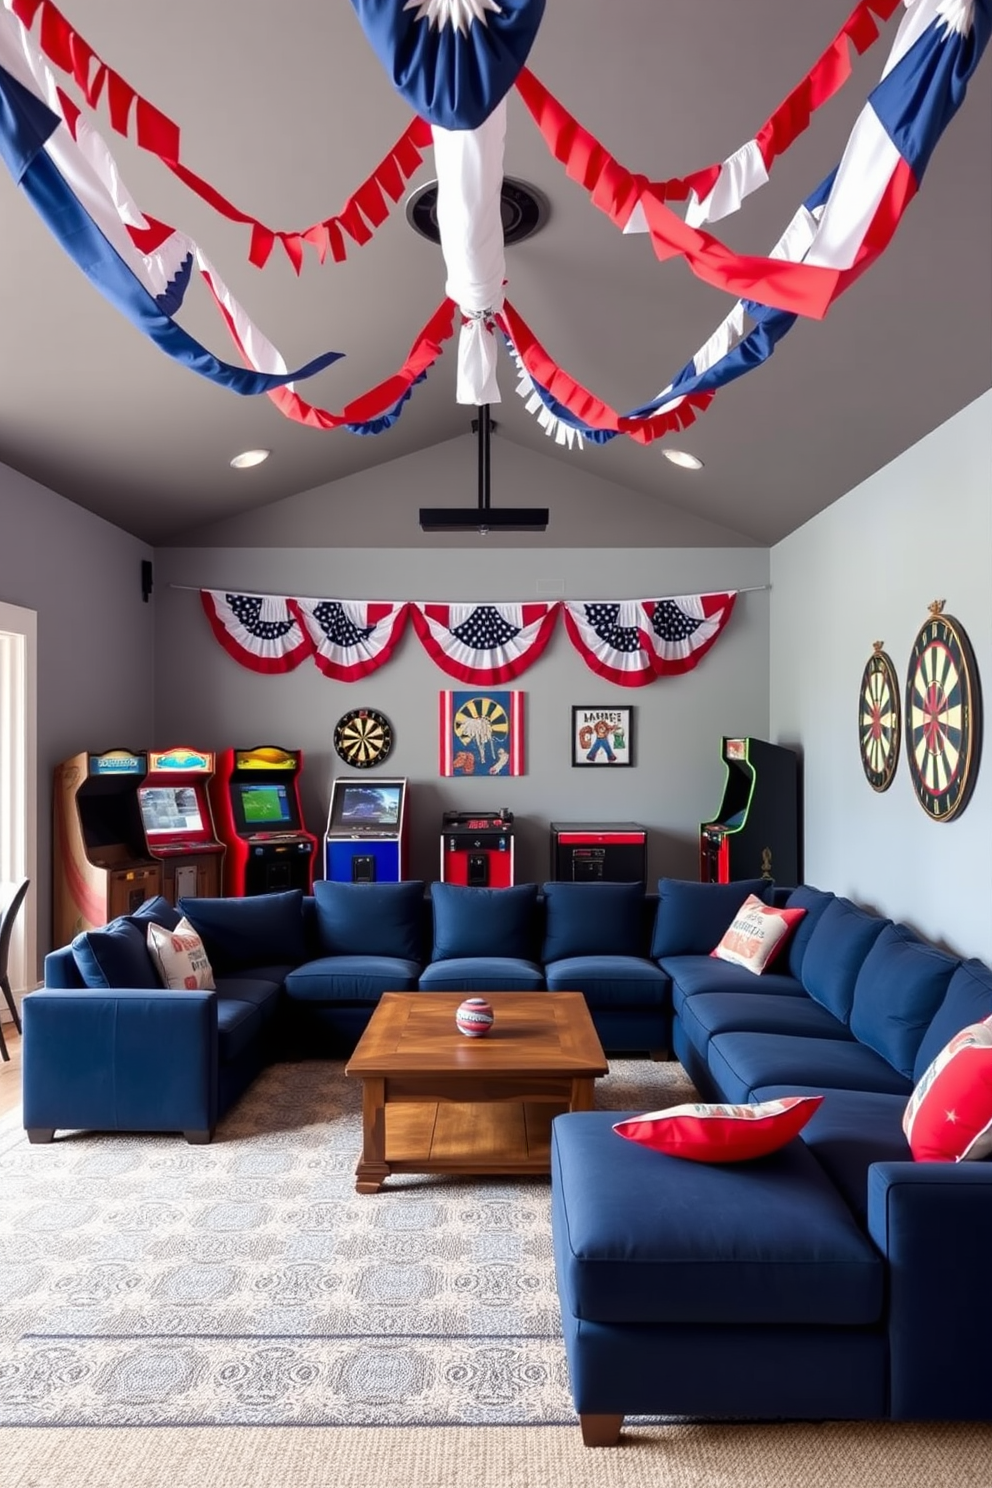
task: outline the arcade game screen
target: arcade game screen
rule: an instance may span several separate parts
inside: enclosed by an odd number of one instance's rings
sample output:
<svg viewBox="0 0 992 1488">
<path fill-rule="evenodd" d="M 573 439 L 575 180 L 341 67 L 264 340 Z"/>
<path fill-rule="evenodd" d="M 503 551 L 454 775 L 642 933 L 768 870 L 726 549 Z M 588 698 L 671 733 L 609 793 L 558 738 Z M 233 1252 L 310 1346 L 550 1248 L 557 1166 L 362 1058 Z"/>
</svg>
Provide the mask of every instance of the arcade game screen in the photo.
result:
<svg viewBox="0 0 992 1488">
<path fill-rule="evenodd" d="M 344 786 L 336 786 L 332 823 L 332 827 L 396 827 L 399 822 L 402 785 L 385 785 L 378 787 L 351 784 Z"/>
<path fill-rule="evenodd" d="M 273 784 L 241 784 L 238 788 L 242 817 L 246 828 L 273 826 L 290 826 L 295 824 L 295 816 L 284 783 Z"/>
<path fill-rule="evenodd" d="M 203 832 L 204 825 L 196 790 L 187 786 L 145 786 L 138 789 L 139 804 L 143 826 L 147 836 Z"/>
</svg>

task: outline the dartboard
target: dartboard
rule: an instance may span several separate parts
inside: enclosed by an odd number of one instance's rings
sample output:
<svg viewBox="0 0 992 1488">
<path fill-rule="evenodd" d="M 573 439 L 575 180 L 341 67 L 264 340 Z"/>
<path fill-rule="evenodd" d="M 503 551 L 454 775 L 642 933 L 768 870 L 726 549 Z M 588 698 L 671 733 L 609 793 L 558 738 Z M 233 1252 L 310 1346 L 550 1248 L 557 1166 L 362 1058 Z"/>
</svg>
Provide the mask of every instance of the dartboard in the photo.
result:
<svg viewBox="0 0 992 1488">
<path fill-rule="evenodd" d="M 339 720 L 334 730 L 333 741 L 336 752 L 350 766 L 361 769 L 374 766 L 382 762 L 389 754 L 393 741 L 392 725 L 384 715 L 372 709 L 360 708 L 344 714 Z"/>
<path fill-rule="evenodd" d="M 900 743 L 901 725 L 899 687 L 893 665 L 879 641 L 863 672 L 859 700 L 859 744 L 862 766 L 867 780 L 876 791 L 883 792 L 890 786 L 897 767 Z"/>
<path fill-rule="evenodd" d="M 918 633 L 911 655 L 906 682 L 905 725 L 907 756 L 916 796 L 924 810 L 935 820 L 948 821 L 964 809 L 974 786 L 981 749 L 981 699 L 979 678 L 971 645 L 959 622 L 944 613 L 942 600 L 930 606 L 931 616 Z"/>
</svg>

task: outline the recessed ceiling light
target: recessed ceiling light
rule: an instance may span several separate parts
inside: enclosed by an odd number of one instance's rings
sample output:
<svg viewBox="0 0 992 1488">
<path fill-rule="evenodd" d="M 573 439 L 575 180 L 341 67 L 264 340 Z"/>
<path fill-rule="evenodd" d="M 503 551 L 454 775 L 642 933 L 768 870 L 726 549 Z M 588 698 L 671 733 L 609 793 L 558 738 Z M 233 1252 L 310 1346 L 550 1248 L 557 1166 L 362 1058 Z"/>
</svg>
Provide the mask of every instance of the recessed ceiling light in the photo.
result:
<svg viewBox="0 0 992 1488">
<path fill-rule="evenodd" d="M 266 449 L 251 449 L 239 453 L 230 460 L 230 465 L 236 469 L 244 469 L 260 464 L 268 458 L 271 452 Z"/>
<path fill-rule="evenodd" d="M 670 462 L 686 469 L 697 470 L 702 468 L 704 462 L 697 457 L 685 451 L 666 447 L 662 452 Z"/>
</svg>

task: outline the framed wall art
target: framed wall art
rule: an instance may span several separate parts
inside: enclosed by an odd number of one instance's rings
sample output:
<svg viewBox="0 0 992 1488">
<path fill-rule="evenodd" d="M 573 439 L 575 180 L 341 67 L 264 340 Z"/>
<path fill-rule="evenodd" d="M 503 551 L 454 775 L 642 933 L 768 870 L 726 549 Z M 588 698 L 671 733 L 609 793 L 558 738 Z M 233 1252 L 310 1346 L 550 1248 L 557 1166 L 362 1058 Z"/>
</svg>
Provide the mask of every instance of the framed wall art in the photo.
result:
<svg viewBox="0 0 992 1488">
<path fill-rule="evenodd" d="M 518 776 L 524 774 L 524 693 L 510 690 L 442 691 L 440 695 L 440 751 L 439 768 L 441 776 Z"/>
<path fill-rule="evenodd" d="M 573 767 L 620 767 L 633 765 L 633 707 L 622 706 L 573 706 L 571 712 L 571 763 Z"/>
</svg>

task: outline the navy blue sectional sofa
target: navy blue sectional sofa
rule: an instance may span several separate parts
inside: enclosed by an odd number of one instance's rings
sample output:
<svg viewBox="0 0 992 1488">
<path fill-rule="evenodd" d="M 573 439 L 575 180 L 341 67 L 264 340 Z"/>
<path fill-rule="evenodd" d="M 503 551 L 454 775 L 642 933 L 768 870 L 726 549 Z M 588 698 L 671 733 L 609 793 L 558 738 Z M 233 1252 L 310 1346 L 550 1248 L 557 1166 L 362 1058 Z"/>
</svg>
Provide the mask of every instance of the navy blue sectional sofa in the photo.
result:
<svg viewBox="0 0 992 1488">
<path fill-rule="evenodd" d="M 160 898 L 46 956 L 45 986 L 25 999 L 23 1058 L 24 1123 L 32 1141 L 44 1142 L 61 1129 L 177 1131 L 193 1142 L 209 1142 L 219 1119 L 272 1058 L 351 1053 L 383 991 L 458 990 L 471 994 L 546 988 L 583 991 L 607 1051 L 664 1053 L 670 1039 L 670 981 L 650 953 L 656 902 L 639 884 L 546 885 L 543 895 L 534 883 L 493 890 L 434 883 L 428 895 L 421 881 L 369 885 L 320 882 L 309 897 L 297 890 L 252 897 L 180 900 L 178 910 Z M 145 943 L 149 921 L 173 929 L 183 913 L 201 937 L 214 975 L 214 991 L 165 990 Z"/>
<path fill-rule="evenodd" d="M 662 882 L 653 951 L 672 988 L 674 1051 L 706 1101 L 747 1103 L 815 1093 L 824 1099 L 799 1136 L 771 1155 L 745 1163 L 692 1162 L 619 1139 L 611 1127 L 628 1112 L 573 1113 L 554 1120 L 552 1149 L 553 1240 L 573 1396 L 588 1445 L 612 1444 L 628 1415 L 778 1418 L 992 1419 L 992 1381 L 987 1364 L 992 1325 L 992 1295 L 983 1282 L 992 1246 L 992 1162 L 914 1162 L 901 1122 L 914 1083 L 955 1033 L 992 1014 L 992 972 L 979 960 L 959 960 L 921 941 L 908 927 L 867 912 L 846 899 L 803 885 L 782 898 L 806 911 L 782 959 L 760 977 L 708 954 L 733 915 L 738 887 Z"/>
</svg>

